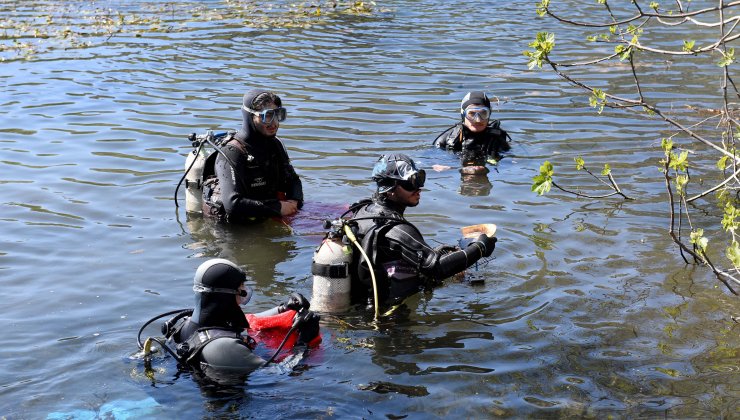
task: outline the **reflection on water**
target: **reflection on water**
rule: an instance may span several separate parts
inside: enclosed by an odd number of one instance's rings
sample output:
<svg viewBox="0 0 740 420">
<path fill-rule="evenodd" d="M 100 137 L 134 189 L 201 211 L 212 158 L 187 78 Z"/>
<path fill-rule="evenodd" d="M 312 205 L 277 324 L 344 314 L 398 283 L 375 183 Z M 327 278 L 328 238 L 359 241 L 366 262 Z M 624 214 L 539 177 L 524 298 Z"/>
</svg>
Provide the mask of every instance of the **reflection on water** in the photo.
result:
<svg viewBox="0 0 740 420">
<path fill-rule="evenodd" d="M 8 418 L 39 418 L 51 413 L 105 414 L 138 407 L 150 417 L 197 416 L 252 417 L 561 417 L 733 417 L 738 407 L 737 373 L 738 324 L 726 316 L 737 312 L 735 300 L 727 297 L 704 268 L 685 266 L 667 236 L 662 183 L 654 182 L 663 127 L 656 122 L 606 110 L 598 116 L 574 90 L 547 73 L 528 71 L 521 50 L 552 22 L 536 20 L 531 2 L 495 2 L 483 8 L 468 2 L 431 0 L 383 2 L 381 12 L 368 15 L 337 14 L 305 15 L 312 25 L 265 27 L 263 17 L 291 8 L 279 0 L 273 10 L 262 2 L 124 2 L 109 0 L 95 5 L 142 18 L 109 38 L 105 28 L 93 33 L 91 45 L 50 46 L 51 39 L 24 37 L 19 43 L 40 43 L 31 59 L 10 59 L 2 64 L 0 111 L 0 270 L 3 274 L 4 380 L 0 382 L 0 398 Z M 294 368 L 256 371 L 237 389 L 201 388 L 168 357 L 155 358 L 153 378 L 145 374 L 143 361 L 135 357 L 135 331 L 152 315 L 192 305 L 192 275 L 206 257 L 227 257 L 246 269 L 257 292 L 248 310 L 265 310 L 294 291 L 311 295 L 310 259 L 321 238 L 321 220 L 338 216 L 347 205 L 373 193 L 368 179 L 375 159 L 383 152 L 406 152 L 428 171 L 421 204 L 407 213 L 432 245 L 457 242 L 463 225 L 497 223 L 496 259 L 470 273 L 479 283 L 452 280 L 431 292 L 410 298 L 403 310 L 376 325 L 365 311 L 322 318 L 323 343 Z M 309 198 L 303 213 L 293 220 L 250 226 L 220 226 L 174 209 L 172 194 L 182 171 L 190 132 L 238 128 L 240 96 L 250 87 L 267 87 L 280 93 L 290 114 L 280 131 Z M 501 99 L 494 114 L 512 135 L 513 152 L 486 175 L 461 175 L 458 156 L 432 148 L 433 137 L 457 121 L 459 101 L 466 91 L 481 89 Z M 637 200 L 585 201 L 553 191 L 544 198 L 531 193 L 531 181 L 543 160 L 551 160 L 565 185 L 584 185 L 572 162 L 576 155 L 597 167 L 609 162 L 624 191 Z M 48 24 L 44 20 L 57 1 L 0 5 L 0 25 L 37 15 L 48 32 L 64 30 L 62 17 L 90 21 L 85 2 L 67 3 Z M 711 98 L 706 76 L 678 65 L 661 63 L 645 67 L 650 90 L 671 80 L 691 80 L 690 95 Z M 608 85 L 621 83 L 617 71 L 593 76 Z M 253 22 L 237 14 L 251 11 L 260 8 Z M 439 172 L 429 170 L 435 165 L 451 167 Z"/>
<path fill-rule="evenodd" d="M 493 186 L 489 180 L 487 172 L 482 174 L 461 174 L 459 193 L 465 196 L 489 196 L 493 187 Z"/>
<path fill-rule="evenodd" d="M 270 287 L 273 280 L 278 276 L 277 267 L 283 262 L 287 260 L 296 249 L 295 240 L 291 238 L 289 228 L 281 223 L 273 221 L 253 225 L 229 226 L 216 223 L 201 216 L 187 214 L 187 227 L 193 242 L 186 246 L 198 252 L 193 257 L 204 258 L 225 258 L 243 267 L 256 283 L 251 285 L 259 290 Z"/>
</svg>

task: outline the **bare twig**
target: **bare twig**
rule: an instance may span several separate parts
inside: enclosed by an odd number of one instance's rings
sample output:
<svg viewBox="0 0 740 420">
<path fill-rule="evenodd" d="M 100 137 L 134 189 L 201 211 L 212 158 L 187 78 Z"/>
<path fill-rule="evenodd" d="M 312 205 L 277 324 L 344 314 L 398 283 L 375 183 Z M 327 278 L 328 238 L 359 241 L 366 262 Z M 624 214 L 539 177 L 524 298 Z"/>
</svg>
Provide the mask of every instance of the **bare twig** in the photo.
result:
<svg viewBox="0 0 740 420">
<path fill-rule="evenodd" d="M 575 195 L 581 197 L 593 199 L 598 199 L 610 197 L 616 195 L 621 195 L 628 199 L 632 199 L 617 191 L 608 194 L 595 196 L 585 194 L 562 187 L 553 181 L 552 184 L 555 187 L 564 192 Z"/>
</svg>

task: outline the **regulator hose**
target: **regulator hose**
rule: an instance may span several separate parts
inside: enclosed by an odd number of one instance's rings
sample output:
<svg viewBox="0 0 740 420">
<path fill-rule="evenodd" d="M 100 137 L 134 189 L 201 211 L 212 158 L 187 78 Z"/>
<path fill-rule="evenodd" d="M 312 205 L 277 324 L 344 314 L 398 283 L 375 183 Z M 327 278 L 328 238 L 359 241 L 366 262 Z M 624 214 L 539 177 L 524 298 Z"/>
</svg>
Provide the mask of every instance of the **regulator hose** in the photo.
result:
<svg viewBox="0 0 740 420">
<path fill-rule="evenodd" d="M 142 345 L 141 336 L 144 329 L 153 322 L 166 316 L 177 314 L 181 314 L 187 312 L 192 313 L 192 309 L 178 309 L 161 314 L 154 317 L 144 323 L 138 332 L 137 337 L 137 342 L 139 349 L 144 351 L 144 357 L 148 356 L 151 351 L 151 343 L 155 342 L 158 344 L 175 358 L 178 362 L 182 364 L 182 359 L 163 342 L 159 338 L 149 337 Z"/>
<path fill-rule="evenodd" d="M 179 208 L 178 199 L 178 191 L 180 186 L 187 176 L 187 175 L 194 165 L 197 160 L 196 157 L 191 163 L 183 175 L 180 179 L 176 187 L 174 194 L 174 201 L 177 209 Z M 197 156 L 200 152 L 200 150 L 204 147 L 205 143 L 201 142 L 197 148 L 193 152 Z"/>
<path fill-rule="evenodd" d="M 205 145 L 207 143 L 211 144 L 215 149 L 223 154 L 223 153 L 219 147 L 217 147 L 213 139 L 219 139 L 227 135 L 229 132 L 224 132 L 215 134 L 210 130 L 208 130 L 205 136 L 205 140 L 200 140 L 197 148 L 193 151 L 196 156 L 200 153 L 201 150 Z M 187 169 L 183 175 L 180 179 L 176 187 L 174 194 L 174 200 L 177 209 L 179 206 L 177 197 L 179 188 L 182 183 L 185 179 L 190 171 L 197 160 L 197 157 L 196 157 Z M 230 163 L 232 167 L 235 167 L 234 163 L 227 156 L 227 161 Z M 190 137 L 191 140 L 196 141 L 198 140 L 193 138 L 195 137 Z"/>
<path fill-rule="evenodd" d="M 366 253 L 358 242 L 350 227 L 345 223 L 343 227 L 345 234 L 356 247 L 360 252 L 363 258 L 368 265 L 370 272 L 372 281 L 374 298 L 374 302 L 375 320 L 377 321 L 379 317 L 379 312 L 378 291 L 376 279 L 373 266 L 372 265 L 369 258 Z"/>
<path fill-rule="evenodd" d="M 282 341 L 273 355 L 261 366 L 264 367 L 273 362 L 275 358 L 280 352 L 290 336 L 304 320 L 306 315 L 308 314 L 308 310 L 304 308 L 301 312 L 297 312 L 294 318 L 293 324 L 286 334 Z"/>
</svg>

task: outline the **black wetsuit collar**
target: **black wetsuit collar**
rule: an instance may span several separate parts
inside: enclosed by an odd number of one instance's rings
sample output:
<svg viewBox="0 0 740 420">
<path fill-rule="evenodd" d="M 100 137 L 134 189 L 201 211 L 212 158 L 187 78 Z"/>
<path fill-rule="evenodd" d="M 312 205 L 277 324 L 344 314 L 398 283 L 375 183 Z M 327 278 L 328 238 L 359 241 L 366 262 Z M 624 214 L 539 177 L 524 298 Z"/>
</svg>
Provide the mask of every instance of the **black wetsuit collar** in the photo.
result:
<svg viewBox="0 0 740 420">
<path fill-rule="evenodd" d="M 374 203 L 394 213 L 397 213 L 402 219 L 407 206 L 401 204 L 397 202 L 393 201 L 389 199 L 384 195 L 376 194 L 373 198 L 373 203 Z"/>
</svg>

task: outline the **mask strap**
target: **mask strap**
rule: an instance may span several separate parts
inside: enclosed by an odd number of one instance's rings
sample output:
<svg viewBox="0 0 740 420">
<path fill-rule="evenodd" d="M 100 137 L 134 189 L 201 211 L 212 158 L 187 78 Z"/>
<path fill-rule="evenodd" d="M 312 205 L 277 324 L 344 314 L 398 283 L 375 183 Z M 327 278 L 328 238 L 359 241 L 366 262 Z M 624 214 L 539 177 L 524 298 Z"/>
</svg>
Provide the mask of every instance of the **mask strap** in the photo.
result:
<svg viewBox="0 0 740 420">
<path fill-rule="evenodd" d="M 206 286 L 201 283 L 196 283 L 193 287 L 193 291 L 203 293 L 203 292 L 208 293 L 221 293 L 237 295 L 245 297 L 249 294 L 246 290 L 238 290 L 226 288 L 213 288 Z"/>
</svg>

